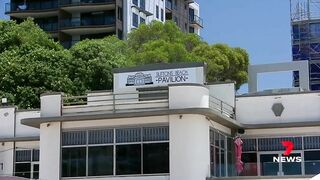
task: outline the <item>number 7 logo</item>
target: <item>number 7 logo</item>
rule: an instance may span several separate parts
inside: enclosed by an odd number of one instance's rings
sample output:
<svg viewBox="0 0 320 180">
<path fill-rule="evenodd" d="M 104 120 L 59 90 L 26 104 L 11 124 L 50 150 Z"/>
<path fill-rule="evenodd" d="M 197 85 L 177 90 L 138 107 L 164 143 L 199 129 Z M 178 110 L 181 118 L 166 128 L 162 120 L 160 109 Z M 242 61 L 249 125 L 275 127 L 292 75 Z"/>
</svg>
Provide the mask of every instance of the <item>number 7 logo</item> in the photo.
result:
<svg viewBox="0 0 320 180">
<path fill-rule="evenodd" d="M 282 144 L 285 148 L 286 146 L 286 149 L 283 155 L 285 156 L 289 156 L 294 147 L 294 145 L 292 141 L 282 141 Z"/>
</svg>

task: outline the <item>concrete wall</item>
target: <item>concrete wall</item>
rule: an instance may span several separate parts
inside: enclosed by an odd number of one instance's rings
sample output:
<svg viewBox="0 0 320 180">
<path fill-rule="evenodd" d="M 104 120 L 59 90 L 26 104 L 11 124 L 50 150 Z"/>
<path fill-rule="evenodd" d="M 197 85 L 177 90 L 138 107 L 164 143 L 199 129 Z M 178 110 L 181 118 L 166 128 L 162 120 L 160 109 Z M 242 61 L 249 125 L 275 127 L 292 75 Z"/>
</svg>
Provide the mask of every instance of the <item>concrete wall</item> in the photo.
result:
<svg viewBox="0 0 320 180">
<path fill-rule="evenodd" d="M 235 84 L 233 83 L 226 83 L 224 84 L 216 84 L 208 85 L 209 90 L 209 94 L 212 96 L 224 101 L 226 103 L 232 106 L 233 107 L 235 107 Z"/>
<path fill-rule="evenodd" d="M 40 144 L 40 179 L 51 180 L 59 180 L 60 178 L 60 146 L 61 124 L 60 122 L 57 122 L 53 123 L 45 123 L 41 124 L 40 129 L 40 135 L 41 139 Z"/>
<path fill-rule="evenodd" d="M 237 120 L 244 124 L 258 124 L 279 123 L 298 122 L 315 121 L 319 121 L 320 113 L 320 93 L 300 93 L 298 94 L 277 95 L 265 96 L 241 97 L 237 97 L 236 105 L 237 107 L 236 112 Z M 276 117 L 272 110 L 272 106 L 276 103 L 280 103 L 283 105 L 284 109 L 280 117 Z"/>
<path fill-rule="evenodd" d="M 15 117 L 15 107 L 2 107 L 4 108 L 0 108 L 0 138 L 14 137 Z"/>
<path fill-rule="evenodd" d="M 186 85 L 182 86 L 169 86 L 169 109 L 174 109 L 193 108 L 208 108 L 209 106 L 209 91 L 206 87 L 195 85 Z"/>
<path fill-rule="evenodd" d="M 7 142 L 3 143 L 0 143 L 0 176 L 5 175 L 13 175 L 13 165 L 14 143 L 12 142 Z"/>
<path fill-rule="evenodd" d="M 39 129 L 32 127 L 31 127 L 24 125 L 21 124 L 21 119 L 30 118 L 35 118 L 40 117 L 40 111 L 25 111 L 19 112 L 19 110 L 16 114 L 16 137 L 27 137 L 36 136 L 40 136 L 40 134 Z"/>
<path fill-rule="evenodd" d="M 170 180 L 205 180 L 205 178 L 210 176 L 210 168 L 209 133 L 209 128 L 208 123 L 205 116 L 199 115 L 184 115 L 178 116 L 180 115 L 171 115 L 169 120 L 170 138 Z"/>
</svg>

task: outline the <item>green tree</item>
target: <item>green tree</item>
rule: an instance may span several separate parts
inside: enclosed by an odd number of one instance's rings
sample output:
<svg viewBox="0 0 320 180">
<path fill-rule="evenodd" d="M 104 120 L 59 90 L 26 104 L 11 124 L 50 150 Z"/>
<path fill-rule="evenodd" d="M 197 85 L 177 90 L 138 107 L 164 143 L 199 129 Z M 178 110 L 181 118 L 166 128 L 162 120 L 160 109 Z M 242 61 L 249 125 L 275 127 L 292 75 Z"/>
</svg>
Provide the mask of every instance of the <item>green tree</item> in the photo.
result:
<svg viewBox="0 0 320 180">
<path fill-rule="evenodd" d="M 72 90 L 74 89 L 72 81 L 69 79 L 68 74 L 67 66 L 72 59 L 69 52 L 55 42 L 43 31 L 29 19 L 19 25 L 12 21 L 0 21 L 0 96 L 9 98 L 9 102 L 23 108 L 32 108 L 39 107 L 39 102 L 40 94 L 49 91 L 59 91 L 69 93 L 73 93 Z"/>
<path fill-rule="evenodd" d="M 223 44 L 210 45 L 202 40 L 200 37 L 194 34 L 187 33 L 183 33 L 175 23 L 171 21 L 168 21 L 164 23 L 158 21 L 154 21 L 147 25 L 145 24 L 140 25 L 137 29 L 130 33 L 128 37 L 128 43 L 131 61 L 137 65 L 153 63 L 164 63 L 187 62 L 206 62 L 208 66 L 207 73 L 207 77 L 208 81 L 235 81 L 237 89 L 238 88 L 247 81 L 247 68 L 249 64 L 249 57 L 245 50 L 238 48 L 232 48 Z"/>
<path fill-rule="evenodd" d="M 82 93 L 87 90 L 104 90 L 113 88 L 113 78 L 112 69 L 116 68 L 125 67 L 129 65 L 129 61 L 127 59 L 127 44 L 123 41 L 114 36 L 110 36 L 103 39 L 91 40 L 85 40 L 80 42 L 73 46 L 70 50 L 73 60 L 70 64 L 69 69 L 69 76 L 75 84 L 78 89 L 77 93 Z"/>
</svg>

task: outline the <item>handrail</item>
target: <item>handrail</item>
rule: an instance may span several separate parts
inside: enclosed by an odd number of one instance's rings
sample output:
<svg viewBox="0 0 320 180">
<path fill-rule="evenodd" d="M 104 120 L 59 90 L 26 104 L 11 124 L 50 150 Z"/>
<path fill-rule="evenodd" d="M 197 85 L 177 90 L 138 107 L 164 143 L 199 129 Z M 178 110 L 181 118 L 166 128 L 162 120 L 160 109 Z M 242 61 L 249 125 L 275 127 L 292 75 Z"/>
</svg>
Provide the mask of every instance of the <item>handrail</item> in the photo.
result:
<svg viewBox="0 0 320 180">
<path fill-rule="evenodd" d="M 63 6 L 68 5 L 80 5 L 95 4 L 113 3 L 117 2 L 114 0 L 82 0 L 78 2 L 74 2 L 73 0 L 60 0 L 59 4 Z"/>
<path fill-rule="evenodd" d="M 58 1 L 43 1 L 39 2 L 35 2 L 19 3 L 6 3 L 5 6 L 5 13 L 15 12 L 19 12 L 37 10 L 55 9 L 58 8 Z"/>
<path fill-rule="evenodd" d="M 135 110 L 138 111 L 142 111 L 158 109 L 169 109 L 169 90 L 157 90 L 155 91 L 129 92 L 119 93 L 105 92 L 88 94 L 84 96 L 63 97 L 63 109 L 66 114 L 71 113 L 85 113 L 102 112 L 100 111 L 115 113 L 121 111 L 131 111 Z M 209 94 L 209 108 L 218 112 L 225 116 L 235 119 L 235 108 L 231 105 Z"/>
</svg>

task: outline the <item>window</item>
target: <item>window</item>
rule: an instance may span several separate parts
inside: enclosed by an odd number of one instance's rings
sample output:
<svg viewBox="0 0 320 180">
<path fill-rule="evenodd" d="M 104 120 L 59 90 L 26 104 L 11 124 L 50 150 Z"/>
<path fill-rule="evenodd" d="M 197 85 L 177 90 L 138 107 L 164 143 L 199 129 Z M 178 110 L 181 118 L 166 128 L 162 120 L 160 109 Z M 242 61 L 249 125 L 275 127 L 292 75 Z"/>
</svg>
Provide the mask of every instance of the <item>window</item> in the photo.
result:
<svg viewBox="0 0 320 180">
<path fill-rule="evenodd" d="M 134 27 L 138 27 L 138 15 L 134 13 L 133 12 L 132 18 L 133 22 L 132 20 L 132 24 Z"/>
<path fill-rule="evenodd" d="M 169 148 L 168 143 L 154 143 L 150 144 L 143 144 L 143 150 L 144 154 L 143 161 L 143 170 L 144 174 L 161 173 L 168 173 L 169 171 Z"/>
<path fill-rule="evenodd" d="M 138 0 L 132 0 L 132 3 L 137 6 L 138 6 Z"/>
<path fill-rule="evenodd" d="M 318 174 L 320 173 L 320 151 L 306 151 L 304 152 L 305 168 L 305 174 L 309 175 L 313 175 Z"/>
<path fill-rule="evenodd" d="M 145 19 L 141 17 L 140 18 L 140 24 L 141 24 L 145 23 Z"/>
<path fill-rule="evenodd" d="M 189 33 L 195 33 L 195 29 L 193 27 L 189 27 Z"/>
<path fill-rule="evenodd" d="M 140 8 L 144 10 L 145 10 L 145 0 L 140 0 Z"/>
<path fill-rule="evenodd" d="M 123 21 L 123 11 L 122 7 L 118 7 L 118 20 Z"/>
<path fill-rule="evenodd" d="M 159 18 L 159 7 L 160 6 L 156 5 L 156 18 L 160 19 Z"/>
<path fill-rule="evenodd" d="M 242 156 L 242 160 L 244 164 L 244 168 L 240 175 L 241 176 L 257 176 L 257 153 L 243 153 Z"/>
<path fill-rule="evenodd" d="M 177 0 L 174 0 L 174 9 L 177 10 L 178 8 L 178 4 Z"/>
<path fill-rule="evenodd" d="M 233 155 L 233 143 L 231 138 L 211 128 L 210 133 L 210 152 L 211 176 L 220 177 L 230 176 L 234 174 L 233 159 L 232 161 Z"/>
<path fill-rule="evenodd" d="M 16 150 L 15 153 L 15 176 L 21 177 L 34 179 L 38 179 L 39 177 L 39 150 L 33 149 L 35 150 Z"/>
<path fill-rule="evenodd" d="M 155 127 L 146 127 L 120 128 L 93 130 L 63 132 L 62 135 L 62 177 L 68 177 L 97 176 L 116 175 L 148 174 L 169 173 L 169 126 L 157 126 Z M 85 139 L 83 143 L 83 138 Z"/>
<path fill-rule="evenodd" d="M 73 177 L 86 176 L 86 147 L 75 147 L 71 148 L 63 148 L 62 151 L 62 176 L 65 177 Z"/>
<path fill-rule="evenodd" d="M 88 175 L 91 176 L 109 175 L 113 175 L 113 146 L 96 146 L 98 147 L 93 146 L 88 148 Z"/>
<path fill-rule="evenodd" d="M 134 144 L 132 145 L 118 145 L 116 148 L 116 174 L 118 175 L 137 174 L 141 174 L 141 145 L 139 144 Z"/>
<path fill-rule="evenodd" d="M 161 7 L 161 21 L 164 21 L 164 11 Z"/>
</svg>

